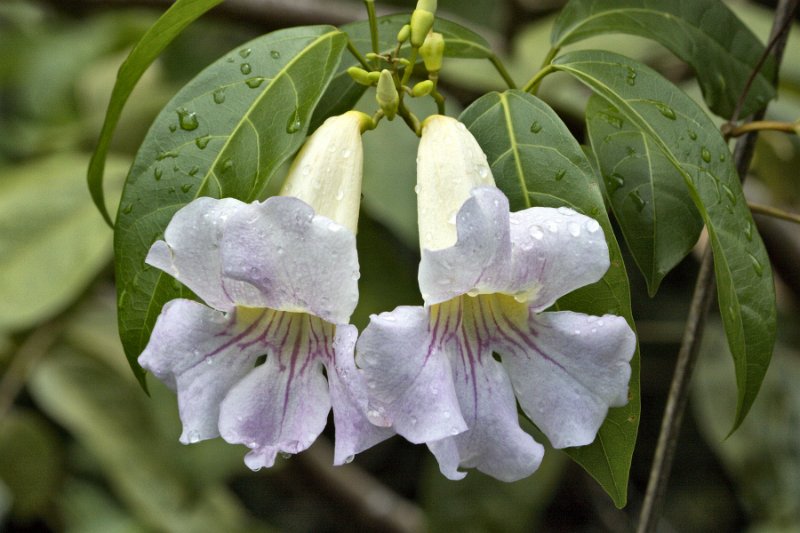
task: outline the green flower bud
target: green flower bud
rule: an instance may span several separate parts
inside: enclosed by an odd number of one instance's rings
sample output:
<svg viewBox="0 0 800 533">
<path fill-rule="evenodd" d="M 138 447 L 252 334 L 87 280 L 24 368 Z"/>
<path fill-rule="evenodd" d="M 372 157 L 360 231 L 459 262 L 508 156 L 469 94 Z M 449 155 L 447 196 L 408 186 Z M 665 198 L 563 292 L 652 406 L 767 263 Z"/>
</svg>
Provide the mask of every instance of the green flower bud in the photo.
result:
<svg viewBox="0 0 800 533">
<path fill-rule="evenodd" d="M 434 82 L 430 80 L 426 80 L 416 84 L 412 89 L 412 95 L 415 97 L 420 97 L 428 95 L 433 90 L 434 86 Z"/>
<path fill-rule="evenodd" d="M 409 24 L 405 24 L 398 33 L 397 38 L 398 42 L 402 43 L 408 40 L 410 36 L 411 32 L 411 28 Z"/>
<path fill-rule="evenodd" d="M 399 105 L 399 95 L 396 88 L 394 80 L 390 71 L 385 68 L 380 74 L 377 86 L 376 98 L 377 102 L 387 119 L 392 120 L 396 115 Z"/>
<path fill-rule="evenodd" d="M 416 9 L 412 12 L 410 24 L 411 32 L 410 40 L 412 46 L 418 48 L 423 44 L 426 37 L 433 25 L 435 17 L 434 13 L 430 11 L 420 9 Z"/>
<path fill-rule="evenodd" d="M 435 32 L 431 32 L 426 38 L 420 50 L 426 69 L 432 74 L 441 70 L 445 44 L 442 34 Z"/>
<path fill-rule="evenodd" d="M 435 14 L 437 7 L 437 0 L 418 0 L 416 7 L 416 9 L 421 10 L 428 11 Z"/>
<path fill-rule="evenodd" d="M 377 84 L 380 78 L 381 74 L 381 72 L 376 71 L 372 71 L 368 73 L 370 84 L 370 85 L 374 85 Z"/>
<path fill-rule="evenodd" d="M 370 86 L 373 84 L 370 78 L 370 73 L 363 69 L 354 66 L 347 69 L 347 72 L 353 80 L 362 85 Z"/>
</svg>

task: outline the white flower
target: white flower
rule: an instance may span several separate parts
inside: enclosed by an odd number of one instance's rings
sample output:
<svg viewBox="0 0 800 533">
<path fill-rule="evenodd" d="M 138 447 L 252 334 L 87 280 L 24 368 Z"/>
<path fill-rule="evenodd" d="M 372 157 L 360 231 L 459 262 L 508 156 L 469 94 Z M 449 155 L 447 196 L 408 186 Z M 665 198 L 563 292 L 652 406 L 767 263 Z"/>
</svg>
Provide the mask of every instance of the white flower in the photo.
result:
<svg viewBox="0 0 800 533">
<path fill-rule="evenodd" d="M 357 302 L 359 270 L 355 242 L 362 173 L 361 113 L 349 113 L 328 120 L 308 139 L 289 173 L 283 195 L 248 204 L 232 199 L 199 198 L 177 212 L 165 231 L 165 240 L 154 243 L 145 261 L 184 283 L 208 305 L 185 299 L 170 300 L 163 308 L 139 363 L 177 392 L 183 430 L 181 442 L 190 443 L 220 435 L 228 442 L 246 444 L 251 450 L 244 461 L 253 469 L 272 465 L 278 452 L 294 454 L 308 448 L 323 430 L 332 406 L 336 431 L 335 464 L 341 464 L 391 433 L 370 425 L 365 416 L 366 393 L 355 367 L 353 352 L 357 331 L 347 322 Z"/>
<path fill-rule="evenodd" d="M 418 196 L 421 254 L 419 281 L 426 307 L 403 307 L 374 317 L 357 343 L 357 361 L 369 386 L 369 420 L 378 425 L 390 427 L 413 443 L 427 443 L 447 478 L 460 479 L 465 475 L 458 467 L 474 467 L 499 479 L 512 482 L 537 470 L 544 448 L 519 427 L 516 401 L 556 448 L 591 444 L 610 407 L 627 404 L 627 387 L 635 344 L 634 333 L 622 317 L 610 315 L 598 317 L 572 312 L 543 312 L 565 293 L 599 280 L 609 267 L 608 247 L 598 222 L 567 208 L 532 208 L 510 214 L 507 198 L 495 187 L 485 155 L 467 129 L 454 119 L 435 115 L 424 122 L 418 160 Z"/>
</svg>

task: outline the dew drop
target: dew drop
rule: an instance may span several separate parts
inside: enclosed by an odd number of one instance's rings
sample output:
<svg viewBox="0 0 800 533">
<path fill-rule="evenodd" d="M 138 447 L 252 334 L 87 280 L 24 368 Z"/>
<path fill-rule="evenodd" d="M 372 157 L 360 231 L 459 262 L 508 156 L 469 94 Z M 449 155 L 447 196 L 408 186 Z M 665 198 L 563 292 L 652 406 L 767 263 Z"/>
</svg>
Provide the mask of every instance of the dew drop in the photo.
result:
<svg viewBox="0 0 800 533">
<path fill-rule="evenodd" d="M 347 159 L 348 158 L 352 155 L 352 151 L 350 149 L 346 148 L 344 148 L 343 150 L 342 148 L 341 154 L 340 154 L 343 159 Z"/>
<path fill-rule="evenodd" d="M 125 205 L 122 210 L 122 213 L 126 214 L 130 214 L 132 211 L 133 207 L 132 203 L 129 203 Z"/>
<path fill-rule="evenodd" d="M 211 357 L 207 358 L 205 362 L 206 362 L 207 365 L 213 365 L 214 361 L 213 358 L 209 358 Z"/>
<path fill-rule="evenodd" d="M 221 104 L 225 102 L 225 88 L 217 88 L 213 93 L 213 101 L 217 104 Z"/>
<path fill-rule="evenodd" d="M 562 170 L 557 171 L 555 175 L 555 180 L 558 181 L 562 180 L 564 177 L 566 173 L 566 170 L 564 169 L 560 169 Z"/>
<path fill-rule="evenodd" d="M 478 174 L 481 179 L 486 179 L 489 175 L 489 168 L 484 165 L 479 165 L 476 170 Z"/>
<path fill-rule="evenodd" d="M 291 115 L 290 115 L 287 121 L 286 126 L 286 132 L 290 134 L 297 133 L 301 128 L 302 124 L 298 116 L 296 111 Z"/>
<path fill-rule="evenodd" d="M 228 158 L 223 161 L 222 165 L 221 170 L 224 173 L 230 171 L 233 167 L 233 163 L 232 159 Z"/>
<path fill-rule="evenodd" d="M 196 113 L 188 111 L 184 108 L 179 108 L 176 112 L 178 116 L 180 128 L 187 131 L 191 131 L 196 129 L 199 125 L 198 119 Z"/>
<path fill-rule="evenodd" d="M 677 117 L 673 109 L 666 104 L 662 102 L 657 101 L 653 101 L 653 104 L 660 113 L 665 117 L 671 120 L 676 120 Z"/>
<path fill-rule="evenodd" d="M 626 83 L 631 86 L 635 85 L 637 73 L 636 72 L 632 67 L 628 66 L 627 68 Z"/>
<path fill-rule="evenodd" d="M 251 73 L 252 69 L 251 65 L 248 63 L 242 63 L 240 66 L 240 71 L 243 75 L 247 75 Z"/>
<path fill-rule="evenodd" d="M 625 179 L 618 173 L 614 173 L 605 177 L 605 183 L 609 194 L 613 194 L 615 192 L 621 187 L 623 187 L 625 183 Z"/>
<path fill-rule="evenodd" d="M 257 88 L 261 85 L 262 85 L 266 78 L 262 77 L 254 77 L 246 80 L 246 85 L 250 88 Z"/>
<path fill-rule="evenodd" d="M 162 167 L 155 167 L 154 170 L 154 177 L 156 181 L 160 180 L 162 176 L 163 172 L 161 168 Z"/>
<path fill-rule="evenodd" d="M 292 456 L 292 454 L 288 452 L 282 451 L 280 453 L 279 451 L 279 456 L 283 459 L 287 460 L 291 458 Z"/>
<path fill-rule="evenodd" d="M 701 158 L 707 163 L 711 161 L 711 154 L 709 150 L 705 147 L 702 147 L 701 152 Z"/>
<path fill-rule="evenodd" d="M 539 133 L 542 129 L 542 127 L 538 121 L 534 121 L 531 125 L 529 130 L 533 133 Z"/>
<path fill-rule="evenodd" d="M 643 211 L 647 203 L 641 196 L 638 190 L 633 190 L 628 196 L 634 204 L 634 206 L 638 212 Z"/>
<path fill-rule="evenodd" d="M 342 200 L 344 196 L 344 192 L 343 189 L 339 189 L 336 194 L 335 197 L 335 198 L 337 201 L 341 201 Z"/>
<path fill-rule="evenodd" d="M 161 161 L 168 158 L 174 158 L 178 157 L 178 153 L 175 151 L 161 151 L 156 157 L 156 161 Z"/>
<path fill-rule="evenodd" d="M 170 124 L 169 127 L 169 131 L 171 132 L 175 132 L 177 129 L 177 124 Z"/>
<path fill-rule="evenodd" d="M 240 57 L 245 58 L 247 58 L 252 52 L 253 51 L 249 48 L 242 48 L 244 49 L 240 49 L 238 53 L 239 53 Z"/>
<path fill-rule="evenodd" d="M 575 211 L 567 207 L 563 206 L 557 208 L 557 212 L 565 216 L 571 216 L 575 214 Z"/>
<path fill-rule="evenodd" d="M 198 166 L 194 166 L 189 170 L 188 175 L 190 176 L 194 176 L 199 172 L 199 168 Z"/>
<path fill-rule="evenodd" d="M 417 423 L 417 418 L 413 416 L 409 418 L 412 425 L 413 426 L 415 426 Z"/>
<path fill-rule="evenodd" d="M 753 266 L 754 270 L 758 277 L 762 277 L 764 268 L 761 262 L 753 255 L 748 253 L 748 256 Z"/>
<path fill-rule="evenodd" d="M 271 50 L 270 52 L 270 56 L 274 59 L 279 59 L 281 56 L 280 52 L 276 50 Z"/>
<path fill-rule="evenodd" d="M 202 150 L 206 148 L 210 141 L 211 137 L 210 135 L 206 135 L 206 136 L 199 137 L 195 139 L 195 143 L 198 148 Z"/>
<path fill-rule="evenodd" d="M 567 226 L 568 231 L 573 237 L 577 237 L 580 235 L 581 231 L 580 225 L 576 222 L 570 222 Z"/>
<path fill-rule="evenodd" d="M 442 414 L 445 419 L 449 419 L 451 417 L 451 413 L 447 410 L 444 410 L 442 413 Z"/>
<path fill-rule="evenodd" d="M 600 112 L 595 115 L 612 126 L 618 129 L 621 129 L 624 123 L 623 119 L 618 116 L 603 112 Z"/>
<path fill-rule="evenodd" d="M 555 222 L 551 221 L 550 221 L 545 224 L 546 229 L 551 233 L 557 233 L 558 231 L 558 226 Z"/>
<path fill-rule="evenodd" d="M 721 153 L 719 157 L 719 161 L 722 162 L 724 162 L 726 159 L 726 155 L 723 153 Z"/>
<path fill-rule="evenodd" d="M 190 444 L 196 443 L 200 440 L 198 435 L 195 431 L 190 431 L 187 436 L 187 439 Z"/>
<path fill-rule="evenodd" d="M 529 227 L 529 233 L 531 237 L 537 240 L 539 240 L 543 239 L 544 235 L 542 228 L 538 225 L 534 224 Z"/>
<path fill-rule="evenodd" d="M 189 192 L 194 184 L 188 183 L 186 183 L 181 186 L 181 191 L 185 193 Z"/>
<path fill-rule="evenodd" d="M 458 435 L 460 432 L 458 428 L 454 426 L 451 429 L 451 435 Z"/>
<path fill-rule="evenodd" d="M 696 132 L 692 130 L 688 130 L 688 134 L 691 140 L 695 140 L 699 137 L 698 136 Z"/>
<path fill-rule="evenodd" d="M 443 277 L 438 280 L 439 285 L 446 286 L 451 284 L 451 280 L 449 278 L 445 278 Z"/>
<path fill-rule="evenodd" d="M 414 190 L 415 194 L 419 194 L 420 190 L 420 186 L 418 184 L 414 186 Z"/>
<path fill-rule="evenodd" d="M 746 220 L 745 224 L 744 233 L 748 241 L 752 241 L 753 237 L 753 226 L 751 222 Z"/>
<path fill-rule="evenodd" d="M 737 199 L 735 193 L 727 186 L 723 184 L 721 186 L 726 196 L 732 205 L 736 205 L 737 203 Z"/>
<path fill-rule="evenodd" d="M 347 464 L 352 463 L 354 459 L 354 455 L 348 455 L 344 460 L 345 464 Z"/>
<path fill-rule="evenodd" d="M 592 234 L 597 232 L 600 228 L 600 224 L 595 220 L 593 219 L 589 219 L 591 220 L 587 221 L 585 227 L 588 233 Z"/>
</svg>

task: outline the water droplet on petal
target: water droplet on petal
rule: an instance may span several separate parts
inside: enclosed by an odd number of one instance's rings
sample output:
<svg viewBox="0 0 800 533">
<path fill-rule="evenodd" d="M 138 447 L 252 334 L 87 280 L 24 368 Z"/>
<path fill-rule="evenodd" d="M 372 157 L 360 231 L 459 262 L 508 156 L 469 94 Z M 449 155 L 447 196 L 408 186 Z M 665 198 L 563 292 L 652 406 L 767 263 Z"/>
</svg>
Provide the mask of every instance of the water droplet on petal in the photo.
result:
<svg viewBox="0 0 800 533">
<path fill-rule="evenodd" d="M 344 192 L 343 189 L 340 188 L 337 192 L 335 196 L 335 198 L 337 201 L 341 201 L 342 200 L 344 196 Z"/>
<path fill-rule="evenodd" d="M 489 175 L 490 172 L 488 168 L 484 165 L 479 165 L 476 169 L 476 170 L 478 174 L 481 179 L 486 179 Z"/>
<path fill-rule="evenodd" d="M 570 222 L 567 226 L 568 231 L 573 237 L 577 237 L 580 235 L 581 231 L 580 225 L 576 222 Z"/>
<path fill-rule="evenodd" d="M 575 211 L 567 207 L 563 206 L 562 206 L 557 209 L 558 213 L 559 213 L 566 216 L 571 216 L 575 214 Z"/>
<path fill-rule="evenodd" d="M 597 232 L 600 228 L 600 224 L 595 220 L 591 219 L 586 222 L 585 227 L 587 231 L 587 232 L 592 233 L 592 234 Z"/>
<path fill-rule="evenodd" d="M 529 233 L 531 237 L 537 240 L 541 240 L 544 236 L 542 229 L 539 225 L 534 224 L 529 227 Z"/>
<path fill-rule="evenodd" d="M 349 455 L 344 459 L 345 464 L 348 464 L 353 462 L 355 456 L 353 455 Z"/>
<path fill-rule="evenodd" d="M 458 435 L 460 432 L 458 428 L 454 426 L 453 426 L 450 431 L 452 435 Z"/>
<path fill-rule="evenodd" d="M 279 454 L 280 457 L 284 459 L 290 459 L 292 456 L 292 454 L 288 452 L 284 451 L 280 451 Z"/>
<path fill-rule="evenodd" d="M 557 233 L 558 231 L 558 226 L 555 222 L 551 221 L 548 221 L 545 225 L 546 229 L 551 233 Z"/>
</svg>

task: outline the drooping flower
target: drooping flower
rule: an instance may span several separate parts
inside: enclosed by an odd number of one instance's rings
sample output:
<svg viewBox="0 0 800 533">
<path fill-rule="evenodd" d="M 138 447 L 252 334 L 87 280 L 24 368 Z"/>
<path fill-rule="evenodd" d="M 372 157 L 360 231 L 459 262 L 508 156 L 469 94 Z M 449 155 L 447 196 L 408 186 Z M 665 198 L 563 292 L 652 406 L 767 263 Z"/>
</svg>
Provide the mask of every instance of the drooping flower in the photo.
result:
<svg viewBox="0 0 800 533">
<path fill-rule="evenodd" d="M 418 208 L 421 254 L 419 281 L 425 307 L 402 307 L 373 317 L 357 343 L 357 362 L 368 383 L 370 421 L 378 425 L 390 427 L 413 443 L 426 443 L 438 460 L 441 472 L 451 480 L 466 476 L 458 467 L 474 467 L 501 480 L 514 481 L 537 470 L 544 448 L 520 428 L 516 402 L 556 448 L 591 444 L 610 407 L 626 404 L 631 359 L 636 337 L 622 316 L 591 316 L 569 311 L 543 312 L 561 296 L 600 279 L 609 267 L 608 248 L 599 223 L 568 208 L 531 208 L 510 214 L 507 197 L 496 188 L 484 153 L 464 125 L 451 118 L 435 115 L 424 122 L 418 157 Z"/>
<path fill-rule="evenodd" d="M 164 239 L 153 244 L 146 261 L 185 284 L 208 305 L 185 299 L 170 300 L 163 308 L 139 363 L 177 392 L 184 444 L 220 436 L 230 443 L 243 443 L 251 449 L 244 461 L 253 469 L 272 466 L 277 453 L 295 454 L 309 447 L 323 430 L 332 406 L 335 426 L 335 464 L 343 464 L 356 453 L 387 437 L 388 431 L 371 425 L 364 415 L 367 394 L 353 362 L 357 330 L 347 322 L 357 302 L 359 270 L 355 242 L 362 173 L 361 114 L 352 112 L 329 119 L 309 138 L 293 164 L 281 195 L 249 204 L 233 199 L 198 198 L 177 212 L 166 229 Z"/>
</svg>

